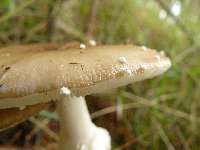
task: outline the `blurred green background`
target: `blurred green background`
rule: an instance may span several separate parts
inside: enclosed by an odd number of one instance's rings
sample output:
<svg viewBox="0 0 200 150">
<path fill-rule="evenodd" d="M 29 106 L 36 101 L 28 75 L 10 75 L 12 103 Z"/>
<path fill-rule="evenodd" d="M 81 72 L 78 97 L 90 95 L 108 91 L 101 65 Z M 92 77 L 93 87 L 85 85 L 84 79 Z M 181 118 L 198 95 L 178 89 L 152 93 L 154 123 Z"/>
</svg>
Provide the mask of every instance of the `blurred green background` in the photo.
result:
<svg viewBox="0 0 200 150">
<path fill-rule="evenodd" d="M 94 120 L 98 125 L 106 127 L 110 132 L 113 138 L 113 149 L 118 150 L 148 149 L 191 150 L 200 150 L 200 87 L 200 0 L 38 0 L 0 0 L 0 47 L 11 45 L 26 43 L 60 42 L 79 41 L 85 43 L 92 39 L 96 40 L 98 44 L 122 44 L 126 43 L 131 44 L 141 45 L 160 50 L 164 50 L 171 59 L 173 64 L 171 69 L 163 75 L 154 79 L 138 83 L 119 89 L 115 96 L 98 98 L 89 97 L 88 101 L 90 110 L 93 114 Z M 44 111 L 38 116 L 29 120 L 29 123 L 33 125 L 34 133 L 40 132 L 40 140 L 37 140 L 37 145 L 44 146 L 49 143 L 56 143 L 57 137 L 57 132 L 52 130 L 49 126 L 57 126 L 57 120 L 55 112 Z M 1 145 L 6 144 L 20 145 L 17 142 L 1 140 Z M 107 108 L 104 114 L 98 113 L 102 108 Z M 102 103 L 101 98 L 109 100 Z M 37 122 L 43 123 L 42 127 Z M 4 135 L 10 134 L 6 132 Z"/>
</svg>

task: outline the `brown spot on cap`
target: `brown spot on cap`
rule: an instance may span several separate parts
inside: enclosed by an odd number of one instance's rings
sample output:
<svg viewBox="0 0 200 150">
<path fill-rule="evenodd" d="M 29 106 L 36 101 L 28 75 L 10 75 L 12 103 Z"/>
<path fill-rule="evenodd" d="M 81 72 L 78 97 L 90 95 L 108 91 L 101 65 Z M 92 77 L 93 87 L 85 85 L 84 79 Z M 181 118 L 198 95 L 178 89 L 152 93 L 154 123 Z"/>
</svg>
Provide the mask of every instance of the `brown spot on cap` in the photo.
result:
<svg viewBox="0 0 200 150">
<path fill-rule="evenodd" d="M 143 74 L 145 70 L 143 67 L 138 67 L 140 68 L 136 69 L 136 73 L 139 74 Z"/>
<path fill-rule="evenodd" d="M 71 62 L 68 64 L 79 64 L 81 63 L 75 62 Z"/>
<path fill-rule="evenodd" d="M 10 69 L 12 67 L 9 66 L 5 68 L 6 71 Z"/>
</svg>

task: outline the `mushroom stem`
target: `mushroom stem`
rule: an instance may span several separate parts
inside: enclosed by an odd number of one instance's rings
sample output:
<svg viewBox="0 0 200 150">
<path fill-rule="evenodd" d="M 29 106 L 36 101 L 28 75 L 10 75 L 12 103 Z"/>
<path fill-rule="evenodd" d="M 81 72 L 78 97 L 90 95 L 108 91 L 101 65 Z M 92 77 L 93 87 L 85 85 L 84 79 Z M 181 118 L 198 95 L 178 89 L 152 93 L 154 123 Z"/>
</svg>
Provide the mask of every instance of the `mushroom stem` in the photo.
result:
<svg viewBox="0 0 200 150">
<path fill-rule="evenodd" d="M 62 99 L 58 101 L 57 107 L 57 111 L 60 118 L 60 127 L 61 125 L 60 132 L 60 150 L 86 150 L 84 149 L 91 150 L 109 150 L 111 149 L 110 142 L 110 136 L 108 132 L 104 129 L 99 127 L 96 127 L 94 123 L 92 123 L 87 107 L 84 97 L 77 97 L 69 95 L 62 95 Z"/>
</svg>

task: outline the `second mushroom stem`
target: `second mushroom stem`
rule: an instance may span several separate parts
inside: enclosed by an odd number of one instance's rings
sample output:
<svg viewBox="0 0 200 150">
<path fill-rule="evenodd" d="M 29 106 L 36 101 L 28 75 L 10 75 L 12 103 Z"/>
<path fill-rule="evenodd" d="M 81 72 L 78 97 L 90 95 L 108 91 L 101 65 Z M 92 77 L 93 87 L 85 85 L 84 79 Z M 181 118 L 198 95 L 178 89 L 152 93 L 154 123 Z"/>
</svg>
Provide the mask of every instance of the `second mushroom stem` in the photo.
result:
<svg viewBox="0 0 200 150">
<path fill-rule="evenodd" d="M 62 98 L 58 101 L 57 107 L 57 111 L 60 119 L 60 139 L 59 150 L 79 150 L 86 149 L 88 150 L 93 149 L 94 145 L 98 147 L 97 149 L 102 148 L 100 147 L 104 148 L 101 150 L 109 150 L 110 148 L 110 137 L 107 131 L 104 129 L 97 127 L 92 123 L 87 107 L 84 97 L 78 97 L 69 95 L 65 94 L 67 95 L 61 94 Z"/>
</svg>

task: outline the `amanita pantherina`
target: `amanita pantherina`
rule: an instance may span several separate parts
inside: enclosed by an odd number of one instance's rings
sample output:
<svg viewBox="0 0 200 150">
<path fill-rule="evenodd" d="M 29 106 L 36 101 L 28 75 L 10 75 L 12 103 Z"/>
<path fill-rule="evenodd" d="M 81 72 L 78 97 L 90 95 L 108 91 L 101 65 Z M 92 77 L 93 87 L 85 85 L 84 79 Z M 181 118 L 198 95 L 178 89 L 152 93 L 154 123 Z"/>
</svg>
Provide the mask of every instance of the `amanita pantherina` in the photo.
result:
<svg viewBox="0 0 200 150">
<path fill-rule="evenodd" d="M 37 45 L 24 45 L 26 46 L 9 47 L 0 49 L 0 104 L 0 109 L 6 108 L 21 107 L 57 100 L 57 111 L 59 115 L 61 127 L 60 142 L 60 149 L 65 150 L 87 149 L 88 150 L 107 150 L 111 149 L 110 142 L 110 136 L 106 130 L 95 126 L 92 122 L 89 115 L 85 101 L 84 96 L 91 94 L 104 92 L 117 87 L 124 86 L 131 83 L 153 77 L 161 74 L 167 70 L 171 64 L 168 58 L 156 51 L 131 45 L 111 46 L 105 46 L 87 47 L 83 49 L 64 46 L 61 48 L 56 48 L 58 47 L 48 49 L 42 48 Z M 33 47 L 28 51 L 27 47 Z"/>
</svg>

